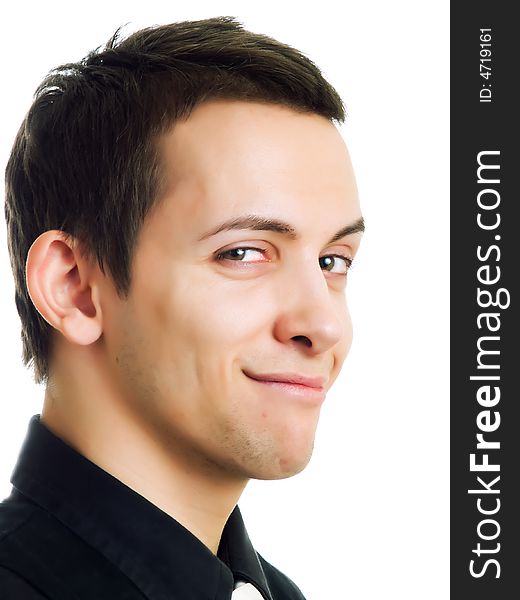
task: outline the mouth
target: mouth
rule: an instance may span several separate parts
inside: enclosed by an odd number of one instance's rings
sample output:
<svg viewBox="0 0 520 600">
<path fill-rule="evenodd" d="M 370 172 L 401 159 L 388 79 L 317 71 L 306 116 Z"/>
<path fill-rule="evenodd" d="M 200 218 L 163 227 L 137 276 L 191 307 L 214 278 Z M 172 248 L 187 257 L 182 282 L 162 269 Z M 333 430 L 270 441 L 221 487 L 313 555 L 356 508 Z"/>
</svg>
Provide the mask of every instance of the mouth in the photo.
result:
<svg viewBox="0 0 520 600">
<path fill-rule="evenodd" d="M 320 403 L 325 399 L 325 377 L 309 377 L 294 373 L 273 373 L 259 374 L 248 371 L 243 371 L 247 377 L 265 388 L 275 392 L 290 396 Z"/>
</svg>

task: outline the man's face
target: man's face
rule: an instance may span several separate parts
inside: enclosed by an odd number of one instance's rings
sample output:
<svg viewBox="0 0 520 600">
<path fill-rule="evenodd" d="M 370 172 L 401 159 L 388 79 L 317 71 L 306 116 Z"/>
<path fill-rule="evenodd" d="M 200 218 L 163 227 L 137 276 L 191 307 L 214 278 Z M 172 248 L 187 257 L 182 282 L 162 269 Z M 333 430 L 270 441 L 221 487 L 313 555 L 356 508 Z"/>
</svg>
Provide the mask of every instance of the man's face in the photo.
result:
<svg viewBox="0 0 520 600">
<path fill-rule="evenodd" d="M 338 232 L 361 218 L 355 183 L 348 152 L 336 128 L 323 117 L 270 104 L 220 100 L 199 105 L 187 121 L 179 122 L 162 141 L 170 186 L 165 196 L 141 229 L 133 265 L 130 298 L 104 306 L 104 337 L 117 381 L 133 411 L 165 446 L 194 464 L 238 478 L 273 479 L 287 477 L 303 470 L 311 456 L 321 403 L 339 371 L 351 344 L 352 329 L 345 299 L 346 267 L 358 248 L 359 232 L 331 241 Z M 296 376 L 315 379 L 304 384 L 293 383 Z M 235 228 L 221 226 L 234 222 Z"/>
</svg>

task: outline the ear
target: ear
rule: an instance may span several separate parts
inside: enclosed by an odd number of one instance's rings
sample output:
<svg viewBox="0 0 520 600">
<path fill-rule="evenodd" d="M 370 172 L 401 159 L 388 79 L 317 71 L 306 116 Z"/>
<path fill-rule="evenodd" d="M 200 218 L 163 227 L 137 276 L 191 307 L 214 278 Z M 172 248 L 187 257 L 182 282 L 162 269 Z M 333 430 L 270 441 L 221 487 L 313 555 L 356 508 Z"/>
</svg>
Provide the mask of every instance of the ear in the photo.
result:
<svg viewBox="0 0 520 600">
<path fill-rule="evenodd" d="M 33 304 L 44 319 L 52 326 L 63 334 L 70 342 L 81 345 L 87 345 L 96 341 L 102 333 L 102 317 L 99 299 L 99 290 L 92 278 L 92 267 L 82 255 L 79 248 L 72 242 L 68 241 L 64 233 L 58 230 L 49 230 L 40 235 L 33 243 L 28 253 L 26 264 L 26 279 L 28 291 Z"/>
</svg>

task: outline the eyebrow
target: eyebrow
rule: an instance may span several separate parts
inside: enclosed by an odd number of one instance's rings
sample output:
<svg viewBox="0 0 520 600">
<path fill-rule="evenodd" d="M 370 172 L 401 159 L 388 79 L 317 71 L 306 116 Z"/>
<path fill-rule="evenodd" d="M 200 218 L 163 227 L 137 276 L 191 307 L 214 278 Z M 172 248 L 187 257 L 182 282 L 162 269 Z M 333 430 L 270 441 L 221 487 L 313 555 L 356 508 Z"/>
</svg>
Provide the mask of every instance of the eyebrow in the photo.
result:
<svg viewBox="0 0 520 600">
<path fill-rule="evenodd" d="M 199 242 L 224 231 L 235 230 L 242 230 L 246 229 L 258 231 L 273 231 L 285 235 L 290 239 L 294 240 L 299 237 L 294 227 L 283 221 L 276 219 L 263 217 L 256 215 L 247 215 L 239 217 L 233 218 L 222 223 L 199 238 Z M 329 240 L 328 244 L 331 244 L 349 235 L 357 233 L 361 233 L 365 231 L 365 226 L 363 217 L 361 217 L 354 222 L 342 228 Z"/>
</svg>

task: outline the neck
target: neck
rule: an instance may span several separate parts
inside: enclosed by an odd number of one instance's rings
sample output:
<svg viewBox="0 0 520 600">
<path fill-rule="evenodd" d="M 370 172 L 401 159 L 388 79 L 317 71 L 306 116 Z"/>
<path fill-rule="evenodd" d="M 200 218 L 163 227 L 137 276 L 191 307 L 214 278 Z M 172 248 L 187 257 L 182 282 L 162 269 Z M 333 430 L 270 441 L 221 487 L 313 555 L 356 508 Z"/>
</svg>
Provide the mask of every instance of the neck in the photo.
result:
<svg viewBox="0 0 520 600">
<path fill-rule="evenodd" d="M 111 393 L 91 375 L 82 378 L 71 376 L 70 370 L 65 378 L 54 372 L 52 382 L 47 388 L 41 418 L 42 423 L 56 435 L 88 459 L 141 495 L 183 525 L 216 555 L 224 526 L 247 484 L 247 480 L 227 475 L 216 466 L 178 451 L 172 443 L 164 441 L 165 436 L 137 417 L 117 394 Z"/>
</svg>

